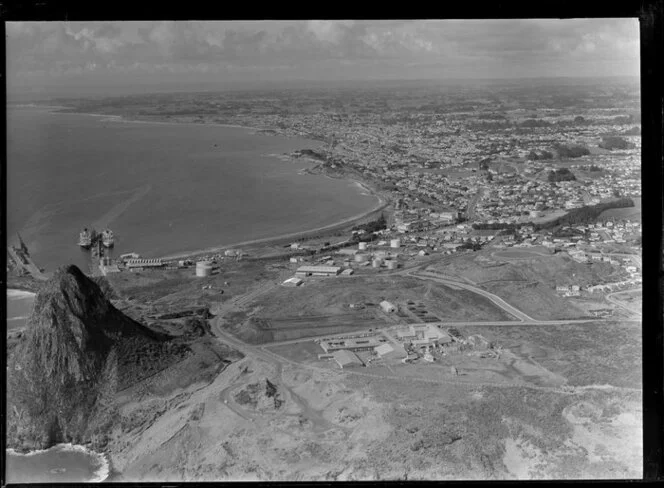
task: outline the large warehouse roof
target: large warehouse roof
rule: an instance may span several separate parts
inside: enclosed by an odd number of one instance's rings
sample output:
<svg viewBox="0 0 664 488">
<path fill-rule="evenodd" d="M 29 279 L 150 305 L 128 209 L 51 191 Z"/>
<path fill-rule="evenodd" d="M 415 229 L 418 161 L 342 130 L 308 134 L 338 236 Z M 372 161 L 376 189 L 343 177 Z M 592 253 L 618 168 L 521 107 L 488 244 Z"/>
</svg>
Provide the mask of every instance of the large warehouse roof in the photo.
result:
<svg viewBox="0 0 664 488">
<path fill-rule="evenodd" d="M 340 350 L 338 351 L 334 351 L 332 354 L 335 360 L 342 368 L 346 366 L 355 365 L 361 365 L 363 364 L 359 358 L 356 354 L 350 351 L 346 350 Z"/>
<path fill-rule="evenodd" d="M 296 270 L 298 272 L 311 273 L 338 273 L 341 271 L 341 267 L 332 266 L 302 266 Z"/>
</svg>

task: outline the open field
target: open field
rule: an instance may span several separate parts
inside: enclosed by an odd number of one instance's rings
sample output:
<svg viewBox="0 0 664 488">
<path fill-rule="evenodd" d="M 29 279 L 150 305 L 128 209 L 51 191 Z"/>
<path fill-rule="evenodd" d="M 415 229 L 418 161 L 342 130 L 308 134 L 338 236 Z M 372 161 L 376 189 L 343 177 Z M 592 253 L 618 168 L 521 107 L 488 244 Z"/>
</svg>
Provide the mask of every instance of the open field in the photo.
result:
<svg viewBox="0 0 664 488">
<path fill-rule="evenodd" d="M 586 286 L 598 283 L 622 279 L 623 273 L 608 263 L 596 262 L 589 264 L 578 263 L 566 255 L 561 254 L 547 255 L 533 255 L 529 258 L 515 260 L 493 257 L 487 250 L 482 252 L 465 255 L 443 265 L 430 265 L 429 269 L 462 280 L 471 280 L 478 286 L 498 296 L 525 313 L 538 320 L 549 320 L 583 318 L 587 316 L 581 307 L 576 307 L 572 301 L 557 295 L 555 289 L 556 285 L 573 285 Z"/>
<path fill-rule="evenodd" d="M 493 256 L 498 258 L 515 259 L 536 259 L 541 256 L 542 253 L 525 250 L 506 250 L 493 253 Z"/>
<path fill-rule="evenodd" d="M 604 322 L 561 325 L 500 326 L 464 326 L 463 331 L 469 333 L 478 333 L 504 347 L 521 357 L 534 359 L 541 366 L 554 373 L 565 377 L 570 385 L 580 386 L 598 384 L 622 387 L 639 388 L 642 380 L 641 365 L 641 325 L 633 322 Z"/>
<path fill-rule="evenodd" d="M 598 220 L 601 220 L 609 218 L 622 219 L 626 219 L 636 221 L 641 221 L 641 198 L 633 198 L 634 203 L 634 207 L 619 208 L 606 210 L 607 211 L 602 212 L 598 218 Z"/>
<path fill-rule="evenodd" d="M 211 276 L 202 278 L 196 277 L 194 268 L 174 270 L 154 270 L 135 273 L 129 272 L 110 274 L 106 278 L 119 298 L 126 303 L 135 302 L 148 304 L 146 310 L 151 309 L 163 313 L 172 309 L 206 306 L 213 302 L 227 301 L 256 287 L 261 280 L 276 279 L 279 275 L 278 270 L 269 268 L 261 262 L 227 260 L 220 263 L 220 270 Z M 203 290 L 207 285 L 212 288 Z"/>
<path fill-rule="evenodd" d="M 290 360 L 302 363 L 321 363 L 318 359 L 318 354 L 322 354 L 325 352 L 319 345 L 312 341 L 306 341 L 293 344 L 289 344 L 270 346 L 266 346 L 266 349 Z"/>
<path fill-rule="evenodd" d="M 465 290 L 453 290 L 447 286 L 434 283 L 423 283 L 417 279 L 401 276 L 360 276 L 351 278 L 308 281 L 302 287 L 290 288 L 281 287 L 260 298 L 254 305 L 260 308 L 260 313 L 273 319 L 290 319 L 296 317 L 307 316 L 351 314 L 359 316 L 381 314 L 378 305 L 382 300 L 387 300 L 400 307 L 406 308 L 409 301 L 422 302 L 428 310 L 444 320 L 509 320 L 509 316 L 485 299 Z M 356 308 L 350 308 L 351 303 Z"/>
<path fill-rule="evenodd" d="M 244 340 L 253 343 L 263 343 L 293 339 L 310 336 L 339 333 L 397 323 L 411 323 L 417 317 L 406 314 L 384 314 L 378 304 L 383 300 L 388 300 L 404 310 L 408 308 L 408 302 L 417 302 L 422 304 L 421 310 L 417 309 L 418 321 L 424 321 L 426 316 L 438 320 L 462 321 L 467 320 L 512 320 L 511 316 L 485 298 L 466 290 L 454 290 L 449 287 L 434 283 L 426 283 L 414 278 L 399 276 L 374 276 L 343 278 L 309 279 L 300 287 L 276 287 L 247 304 L 247 311 L 237 311 L 226 316 L 225 328 Z"/>
<path fill-rule="evenodd" d="M 641 472 L 641 410 L 639 393 L 587 392 L 575 395 L 565 395 L 514 388 L 495 388 L 487 387 L 465 388 L 452 386 L 424 388 L 414 382 L 401 382 L 396 389 L 393 382 L 369 380 L 358 377 L 352 384 L 361 385 L 377 399 L 388 405 L 385 418 L 391 427 L 390 435 L 381 443 L 373 446 L 356 469 L 363 468 L 365 473 L 380 473 L 382 479 L 441 479 L 554 479 L 639 477 Z"/>
</svg>

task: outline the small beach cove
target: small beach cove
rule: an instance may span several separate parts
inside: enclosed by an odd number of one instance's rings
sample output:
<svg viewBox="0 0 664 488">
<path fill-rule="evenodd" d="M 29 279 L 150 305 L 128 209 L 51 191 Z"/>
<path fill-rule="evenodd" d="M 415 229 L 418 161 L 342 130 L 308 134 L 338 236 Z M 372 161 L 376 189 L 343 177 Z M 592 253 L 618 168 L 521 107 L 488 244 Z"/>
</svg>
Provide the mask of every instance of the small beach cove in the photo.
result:
<svg viewBox="0 0 664 488">
<path fill-rule="evenodd" d="M 11 483 L 68 483 L 101 482 L 108 478 L 110 465 L 105 455 L 91 451 L 83 446 L 68 444 L 59 444 L 48 449 L 24 453 L 19 453 L 11 449 L 6 450 L 6 482 Z"/>
</svg>

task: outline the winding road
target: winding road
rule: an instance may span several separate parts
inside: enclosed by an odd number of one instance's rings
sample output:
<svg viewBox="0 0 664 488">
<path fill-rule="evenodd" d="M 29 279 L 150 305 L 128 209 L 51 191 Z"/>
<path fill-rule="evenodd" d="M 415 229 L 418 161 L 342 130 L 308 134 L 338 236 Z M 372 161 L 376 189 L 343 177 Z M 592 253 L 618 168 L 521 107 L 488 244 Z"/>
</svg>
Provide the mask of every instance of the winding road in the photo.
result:
<svg viewBox="0 0 664 488">
<path fill-rule="evenodd" d="M 434 273 L 426 271 L 421 271 L 417 272 L 410 272 L 408 275 L 419 279 L 428 280 L 464 289 L 483 296 L 507 312 L 524 322 L 537 323 L 541 321 L 532 318 L 506 302 L 498 296 L 474 286 L 461 282 L 440 277 L 440 276 Z"/>
<path fill-rule="evenodd" d="M 642 312 L 638 311 L 621 301 L 614 298 L 614 295 L 618 295 L 620 294 L 627 293 L 642 292 L 642 288 L 635 288 L 637 289 L 619 291 L 606 295 L 606 300 L 615 305 L 622 308 L 630 313 L 635 315 L 639 318 L 643 317 L 642 316 Z"/>
</svg>

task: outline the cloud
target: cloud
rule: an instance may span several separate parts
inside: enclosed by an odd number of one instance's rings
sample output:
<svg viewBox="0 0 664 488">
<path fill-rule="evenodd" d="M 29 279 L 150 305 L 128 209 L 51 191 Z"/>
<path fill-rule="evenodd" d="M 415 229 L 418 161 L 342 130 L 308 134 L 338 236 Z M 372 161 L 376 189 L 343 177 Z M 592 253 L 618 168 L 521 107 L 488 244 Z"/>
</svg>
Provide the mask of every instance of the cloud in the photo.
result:
<svg viewBox="0 0 664 488">
<path fill-rule="evenodd" d="M 242 72 L 259 73 L 262 69 L 270 76 L 288 72 L 293 75 L 325 77 L 325 73 L 315 74 L 322 67 L 332 74 L 343 73 L 350 77 L 381 68 L 395 74 L 401 65 L 404 70 L 424 66 L 462 76 L 465 70 L 471 77 L 479 71 L 532 73 L 550 71 L 573 74 L 581 68 L 607 75 L 621 65 L 624 72 L 638 74 L 639 39 L 636 19 L 533 19 L 535 20 L 365 21 L 346 20 L 202 22 L 7 22 L 7 50 L 8 74 L 12 80 L 35 77 L 46 84 L 48 77 L 83 76 L 87 73 L 135 73 L 197 73 Z"/>
</svg>

